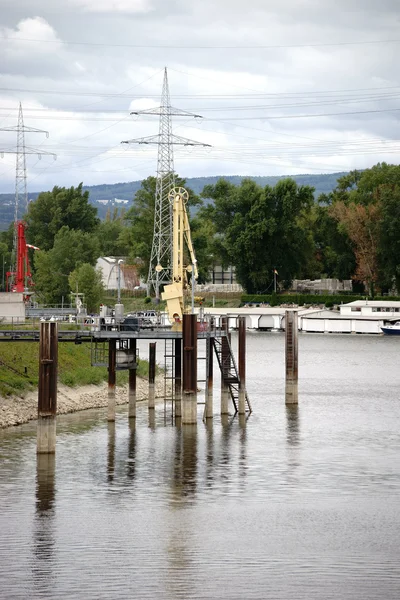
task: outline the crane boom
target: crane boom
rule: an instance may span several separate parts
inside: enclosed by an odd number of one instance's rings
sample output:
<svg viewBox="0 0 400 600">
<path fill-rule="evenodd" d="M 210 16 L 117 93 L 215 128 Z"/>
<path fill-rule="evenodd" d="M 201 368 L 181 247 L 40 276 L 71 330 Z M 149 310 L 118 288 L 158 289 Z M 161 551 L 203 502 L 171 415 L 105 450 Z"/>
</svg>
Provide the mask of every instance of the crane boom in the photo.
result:
<svg viewBox="0 0 400 600">
<path fill-rule="evenodd" d="M 173 248 L 172 283 L 165 286 L 162 295 L 162 299 L 166 300 L 168 313 L 171 323 L 181 319 L 184 311 L 184 291 L 187 287 L 187 271 L 189 270 L 190 264 L 185 265 L 184 252 L 185 243 L 189 254 L 191 263 L 194 267 L 192 274 L 192 279 L 197 279 L 198 275 L 197 263 L 193 246 L 188 216 L 186 206 L 189 196 L 188 192 L 183 188 L 173 188 L 169 194 L 169 200 L 172 206 L 173 216 Z"/>
</svg>

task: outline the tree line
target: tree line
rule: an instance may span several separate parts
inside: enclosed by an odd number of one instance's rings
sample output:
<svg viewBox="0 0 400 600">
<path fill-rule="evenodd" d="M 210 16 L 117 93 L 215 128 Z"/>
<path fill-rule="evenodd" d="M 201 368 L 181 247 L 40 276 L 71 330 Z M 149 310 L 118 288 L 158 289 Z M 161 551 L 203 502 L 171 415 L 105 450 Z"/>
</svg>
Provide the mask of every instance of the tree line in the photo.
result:
<svg viewBox="0 0 400 600">
<path fill-rule="evenodd" d="M 339 178 L 333 191 L 314 200 L 314 189 L 308 185 L 298 185 L 291 177 L 263 187 L 251 179 L 244 179 L 237 185 L 221 178 L 214 184 L 205 186 L 199 196 L 190 190 L 189 210 L 193 212 L 191 219 L 192 236 L 199 266 L 200 282 L 206 282 L 211 267 L 216 264 L 233 265 L 236 269 L 237 278 L 248 293 L 267 293 L 273 290 L 274 271 L 277 271 L 280 290 L 289 289 L 293 279 L 332 277 L 340 279 L 353 279 L 355 290 L 369 294 L 386 293 L 400 286 L 400 166 L 380 163 L 364 171 L 353 171 Z M 71 291 L 83 292 L 89 310 L 96 311 L 104 293 L 100 273 L 94 269 L 99 256 L 127 256 L 143 276 L 147 275 L 153 234 L 156 178 L 147 177 L 135 195 L 133 206 L 126 212 L 117 210 L 109 211 L 103 221 L 98 218 L 97 209 L 89 203 L 89 191 L 83 191 L 82 186 L 67 188 L 54 187 L 52 191 L 41 193 L 35 201 L 30 203 L 26 217 L 28 242 L 40 248 L 33 256 L 35 288 L 39 300 L 49 304 L 58 303 L 68 298 Z M 13 225 L 0 235 L 0 247 L 4 268 L 8 270 L 11 257 Z M 177 176 L 175 185 L 184 186 L 186 181 Z"/>
</svg>

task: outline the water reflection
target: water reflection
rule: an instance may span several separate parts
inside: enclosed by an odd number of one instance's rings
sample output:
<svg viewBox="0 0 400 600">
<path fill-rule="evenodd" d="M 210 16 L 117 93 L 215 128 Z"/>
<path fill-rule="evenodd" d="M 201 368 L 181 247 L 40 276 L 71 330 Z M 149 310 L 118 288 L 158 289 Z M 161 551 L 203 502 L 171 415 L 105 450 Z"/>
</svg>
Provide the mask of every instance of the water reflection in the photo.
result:
<svg viewBox="0 0 400 600">
<path fill-rule="evenodd" d="M 230 444 L 232 429 L 232 425 L 235 419 L 235 417 L 228 415 L 223 414 L 221 417 L 222 432 L 221 437 L 221 451 L 219 461 L 220 473 L 222 479 L 226 480 L 230 478 L 230 467 L 231 453 Z"/>
<path fill-rule="evenodd" d="M 213 419 L 208 419 L 205 421 L 206 435 L 206 471 L 205 478 L 207 487 L 211 487 L 213 479 L 213 472 L 214 450 L 214 424 Z"/>
<path fill-rule="evenodd" d="M 55 454 L 37 454 L 36 483 L 36 508 L 33 532 L 33 563 L 31 568 L 35 590 L 40 594 L 40 597 L 48 597 L 51 595 L 54 576 L 52 572 L 53 558 L 55 551 L 54 526 L 53 520 L 54 516 L 55 490 Z"/>
<path fill-rule="evenodd" d="M 196 491 L 197 459 L 197 425 L 184 425 L 182 428 L 182 490 L 184 496 L 193 496 Z"/>
<path fill-rule="evenodd" d="M 136 419 L 129 419 L 129 433 L 128 452 L 127 471 L 127 475 L 128 479 L 132 480 L 135 478 L 136 470 Z"/>
<path fill-rule="evenodd" d="M 185 425 L 176 430 L 172 472 L 173 472 L 172 482 L 173 488 L 173 496 L 174 500 L 191 499 L 195 496 L 197 483 L 196 484 L 197 472 L 197 425 Z"/>
<path fill-rule="evenodd" d="M 166 550 L 168 564 L 166 586 L 170 595 L 167 597 L 176 598 L 188 598 L 192 597 L 192 583 L 189 578 L 183 578 L 181 573 L 188 573 L 193 567 L 193 560 L 191 556 L 191 548 L 189 539 L 193 532 L 186 529 L 181 523 L 177 523 L 175 527 L 171 528 L 170 537 Z"/>
<path fill-rule="evenodd" d="M 115 469 L 115 443 L 116 435 L 115 422 L 108 422 L 108 433 L 107 456 L 107 482 L 112 483 L 114 479 Z"/>
<path fill-rule="evenodd" d="M 148 424 L 149 428 L 153 431 L 155 431 L 155 412 L 156 412 L 154 408 L 149 408 L 148 411 Z"/>
<path fill-rule="evenodd" d="M 299 418 L 299 406 L 296 404 L 292 405 L 286 405 L 286 433 L 287 441 L 289 446 L 296 446 L 300 444 L 300 436 L 299 431 L 300 427 Z"/>
<path fill-rule="evenodd" d="M 299 477 L 300 476 L 298 472 L 300 464 L 300 451 L 301 447 L 300 442 L 300 429 L 299 406 L 296 404 L 292 405 L 286 405 L 286 428 L 287 450 L 287 470 L 286 483 L 291 487 L 295 489 L 298 485 Z"/>
<path fill-rule="evenodd" d="M 242 491 L 245 489 L 246 478 L 247 474 L 247 430 L 246 426 L 247 420 L 250 415 L 239 415 L 239 468 L 238 472 L 239 476 L 239 486 Z"/>
</svg>

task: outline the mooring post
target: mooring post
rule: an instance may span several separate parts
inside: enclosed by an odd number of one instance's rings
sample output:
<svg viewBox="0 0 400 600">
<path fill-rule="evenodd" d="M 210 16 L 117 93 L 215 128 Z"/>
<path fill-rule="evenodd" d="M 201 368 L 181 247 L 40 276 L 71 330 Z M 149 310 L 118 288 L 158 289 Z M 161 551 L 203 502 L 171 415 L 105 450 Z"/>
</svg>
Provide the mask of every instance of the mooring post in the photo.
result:
<svg viewBox="0 0 400 600">
<path fill-rule="evenodd" d="M 213 352 L 214 346 L 213 341 L 213 337 L 209 336 L 206 340 L 206 387 L 205 410 L 204 415 L 206 419 L 213 418 Z"/>
<path fill-rule="evenodd" d="M 239 370 L 239 404 L 238 409 L 239 415 L 244 415 L 246 411 L 246 316 L 240 316 L 239 319 L 238 352 Z"/>
<path fill-rule="evenodd" d="M 182 385 L 183 389 L 182 400 L 182 424 L 195 424 L 197 421 L 197 316 L 194 314 L 185 314 L 183 317 L 183 325 L 182 329 L 183 337 L 183 378 Z"/>
<path fill-rule="evenodd" d="M 57 402 L 57 382 L 58 360 L 58 331 L 57 322 L 40 322 L 39 372 L 38 401 L 37 447 L 37 453 L 41 454 L 54 453 L 56 448 L 56 424 Z"/>
<path fill-rule="evenodd" d="M 182 417 L 182 352 L 182 338 L 180 337 L 174 340 L 174 353 L 175 367 L 174 371 L 175 379 L 174 383 L 175 401 L 175 417 Z"/>
<path fill-rule="evenodd" d="M 149 373 L 148 377 L 149 381 L 148 402 L 148 409 L 155 409 L 155 382 L 156 360 L 156 343 L 149 343 Z"/>
<path fill-rule="evenodd" d="M 115 421 L 116 397 L 116 339 L 110 339 L 109 342 L 108 370 L 108 409 L 107 420 L 111 422 Z"/>
<path fill-rule="evenodd" d="M 128 397 L 129 403 L 128 414 L 128 418 L 136 418 L 136 385 L 137 369 L 136 356 L 137 344 L 136 339 L 130 339 L 129 346 L 130 353 L 134 360 L 133 364 L 129 370 L 129 386 Z"/>
<path fill-rule="evenodd" d="M 298 315 L 297 311 L 285 311 L 285 346 L 286 378 L 285 401 L 286 404 L 298 404 Z"/>
<path fill-rule="evenodd" d="M 230 363 L 230 358 L 228 336 L 228 321 L 227 317 L 221 317 L 221 362 L 222 366 L 221 375 L 221 415 L 229 414 L 229 388 L 226 380 L 228 375 Z"/>
</svg>

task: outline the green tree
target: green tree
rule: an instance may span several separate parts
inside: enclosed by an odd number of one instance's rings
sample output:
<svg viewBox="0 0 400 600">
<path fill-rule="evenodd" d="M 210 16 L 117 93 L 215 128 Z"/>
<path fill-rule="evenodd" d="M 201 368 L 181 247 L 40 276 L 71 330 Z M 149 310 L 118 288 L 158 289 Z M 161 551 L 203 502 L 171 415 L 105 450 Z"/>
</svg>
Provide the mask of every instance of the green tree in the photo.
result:
<svg viewBox="0 0 400 600">
<path fill-rule="evenodd" d="M 151 176 L 142 181 L 141 187 L 136 193 L 133 206 L 126 213 L 126 220 L 131 224 L 129 228 L 121 234 L 120 239 L 121 244 L 129 245 L 130 249 L 130 259 L 133 264 L 139 257 L 138 267 L 142 276 L 147 276 L 148 272 L 152 246 L 154 229 L 155 196 L 156 190 L 156 178 Z M 189 207 L 201 204 L 201 199 L 191 190 L 185 186 L 185 180 L 176 175 L 175 180 L 176 187 L 185 187 L 189 194 Z"/>
<path fill-rule="evenodd" d="M 54 238 L 54 247 L 48 251 L 42 251 L 35 253 L 35 264 L 36 272 L 35 277 L 36 291 L 42 301 L 49 304 L 58 303 L 69 295 L 70 289 L 68 280 L 69 274 L 82 264 L 87 263 L 94 266 L 100 254 L 98 239 L 96 235 L 77 230 L 71 230 L 67 227 L 63 227 Z"/>
<path fill-rule="evenodd" d="M 263 189 L 250 179 L 244 179 L 238 187 L 221 180 L 214 186 L 207 186 L 201 195 L 214 199 L 214 207 L 210 212 L 219 235 L 222 252 L 227 260 L 236 267 L 237 280 L 251 293 L 269 288 L 273 280 L 273 269 L 278 270 L 280 280 L 287 286 L 296 275 L 303 272 L 310 250 L 311 239 L 308 232 L 304 228 L 304 217 L 313 204 L 313 188 L 306 186 L 298 186 L 294 180 L 288 179 L 279 181 L 275 187 L 267 186 Z"/>
<path fill-rule="evenodd" d="M 86 304 L 88 312 L 98 312 L 104 297 L 104 288 L 102 280 L 101 270 L 96 270 L 90 263 L 84 263 L 70 273 L 68 280 L 70 289 L 75 292 L 83 293 L 84 297 L 84 303 Z"/>
<path fill-rule="evenodd" d="M 29 204 L 26 220 L 29 234 L 28 238 L 30 242 L 43 250 L 49 250 L 53 247 L 55 236 L 60 229 L 65 226 L 72 230 L 78 230 L 89 233 L 94 231 L 98 225 L 97 209 L 89 204 L 89 191 L 82 192 L 82 182 L 78 187 L 64 188 L 54 187 L 52 191 L 41 193 L 35 201 Z"/>
<path fill-rule="evenodd" d="M 343 279 L 351 279 L 356 270 L 356 261 L 351 240 L 346 232 L 338 227 L 338 222 L 330 213 L 330 205 L 326 205 L 326 197 L 320 197 L 319 201 L 325 203 L 315 207 L 313 210 L 315 217 L 314 224 L 312 229 L 316 256 L 319 263 L 320 275 L 323 277 Z"/>
<path fill-rule="evenodd" d="M 124 222 L 122 217 L 117 217 L 119 218 L 102 221 L 98 226 L 95 233 L 99 241 L 100 252 L 102 256 L 122 256 L 129 255 L 130 251 L 128 229 Z"/>
<path fill-rule="evenodd" d="M 337 220 L 339 233 L 347 235 L 350 241 L 356 260 L 356 264 L 353 273 L 353 279 L 362 279 L 372 294 L 375 283 L 381 290 L 391 288 L 395 280 L 398 288 L 400 281 L 400 260 L 399 256 L 400 240 L 400 212 L 399 208 L 400 190 L 400 166 L 383 163 L 379 163 L 373 167 L 362 172 L 353 172 L 339 179 L 337 187 L 330 196 L 329 215 Z"/>
<path fill-rule="evenodd" d="M 394 281 L 398 293 L 400 290 L 400 192 L 400 184 L 380 185 L 377 191 L 381 208 L 381 221 L 378 256 L 378 262 L 380 269 L 381 283 L 383 287 L 389 290 L 393 287 Z"/>
</svg>

